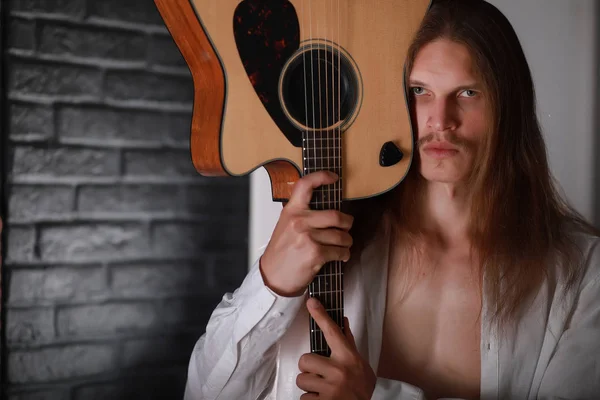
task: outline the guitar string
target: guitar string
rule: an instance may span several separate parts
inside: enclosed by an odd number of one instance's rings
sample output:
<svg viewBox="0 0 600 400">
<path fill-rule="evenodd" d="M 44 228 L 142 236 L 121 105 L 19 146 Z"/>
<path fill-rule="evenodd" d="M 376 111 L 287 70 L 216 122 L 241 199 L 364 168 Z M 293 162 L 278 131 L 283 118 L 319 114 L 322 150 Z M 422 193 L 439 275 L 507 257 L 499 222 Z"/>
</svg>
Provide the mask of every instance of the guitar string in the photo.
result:
<svg viewBox="0 0 600 400">
<path fill-rule="evenodd" d="M 308 39 L 310 55 L 311 67 L 310 71 L 311 77 L 311 96 L 313 124 L 314 126 L 314 83 L 312 69 L 313 64 L 312 49 L 312 27 L 312 6 L 311 1 L 313 0 L 308 0 L 309 16 L 309 22 L 310 26 Z M 308 103 L 306 112 L 307 116 L 306 123 L 307 131 L 305 147 L 306 145 L 306 172 L 310 173 L 309 155 L 310 151 L 310 139 L 308 127 L 309 123 L 308 114 Z M 316 325 L 312 317 L 310 320 L 311 324 L 310 328 L 311 332 L 311 338 L 313 350 L 316 345 Z M 311 283 L 311 294 L 315 293 L 314 292 L 314 283 Z M 305 93 L 305 99 L 308 95 L 308 93 Z M 306 74 L 305 79 L 306 81 Z"/>
<path fill-rule="evenodd" d="M 339 283 L 340 262 L 336 260 L 334 269 L 335 271 L 335 306 L 336 310 L 335 314 L 338 325 L 341 323 L 339 319 L 341 311 L 341 295 Z M 341 158 L 341 131 L 339 130 L 341 125 L 341 116 L 338 112 L 338 124 L 337 133 L 334 129 L 334 139 L 335 143 L 334 150 L 336 156 L 335 160 L 337 165 Z M 342 195 L 340 190 L 341 188 L 341 169 L 336 165 L 337 172 L 339 174 L 335 187 L 336 198 L 335 199 L 337 208 L 341 211 L 341 199 Z M 341 41 L 339 33 L 340 28 L 339 27 L 340 22 L 339 17 L 339 0 L 338 1 L 338 34 L 337 38 L 338 48 Z M 332 51 L 332 71 L 334 71 L 335 60 L 333 55 L 336 51 Z M 340 89 L 338 84 L 338 108 L 340 103 L 339 92 Z M 340 75 L 341 71 L 338 67 L 338 76 Z M 340 55 L 338 50 L 338 59 Z M 338 158 L 338 151 L 340 152 Z M 335 115 L 335 110 L 333 114 Z M 333 10 L 333 3 L 332 8 Z"/>
<path fill-rule="evenodd" d="M 323 127 L 323 106 L 321 103 L 321 95 L 323 92 L 321 85 L 321 46 L 320 23 L 322 19 L 318 7 L 317 9 L 317 78 L 317 94 L 319 97 L 319 107 L 317 108 L 319 115 L 319 127 L 314 131 L 315 143 L 317 136 L 322 137 Z M 321 276 L 323 276 L 321 271 L 317 280 L 318 291 L 318 300 L 322 302 Z M 316 205 L 317 209 L 322 210 L 325 205 L 323 202 L 323 193 L 319 192 L 321 196 L 317 198 Z M 319 340 L 319 351 L 323 350 L 323 344 L 324 338 L 320 331 L 318 336 Z M 315 156 L 317 155 L 317 148 L 322 156 L 323 150 L 323 142 L 320 140 L 320 148 L 315 147 Z M 315 170 L 323 169 L 323 164 L 322 159 L 320 167 L 317 161 L 317 157 L 315 157 Z M 319 3 L 317 2 L 317 8 Z"/>
<path fill-rule="evenodd" d="M 338 6 L 338 116 L 340 123 L 338 130 L 339 145 L 338 150 L 339 148 L 338 168 L 340 176 L 339 177 L 339 207 L 341 208 L 343 197 L 343 182 L 342 175 L 343 177 L 342 164 L 342 126 L 341 103 L 341 30 L 340 5 L 340 0 L 337 0 Z M 344 306 L 343 299 L 343 286 L 342 263 L 338 261 L 336 278 L 338 281 L 338 288 L 339 290 L 338 295 L 340 312 L 343 317 L 343 310 Z M 340 321 L 341 324 L 344 321 Z"/>
<path fill-rule="evenodd" d="M 325 85 L 325 107 L 326 111 L 325 115 L 326 119 L 325 132 L 322 132 L 326 139 L 326 149 L 325 153 L 327 154 L 327 170 L 330 171 L 330 159 L 329 136 L 329 96 L 327 58 L 328 32 L 329 21 L 327 11 L 327 2 L 323 2 L 324 8 L 325 22 L 324 27 L 325 32 L 323 46 L 324 46 L 323 55 L 324 59 Z M 330 283 L 330 263 L 326 263 L 324 267 L 325 285 L 325 292 L 324 296 L 327 304 L 326 309 L 330 307 L 332 303 L 331 299 L 330 288 L 327 284 Z M 331 195 L 330 191 L 331 185 L 327 185 L 327 208 L 331 210 Z"/>
<path fill-rule="evenodd" d="M 331 50 L 332 56 L 332 67 L 331 65 L 332 77 L 332 125 L 335 125 L 335 86 L 334 53 L 335 53 L 333 45 L 335 43 L 334 38 L 339 41 L 339 37 L 335 38 L 335 25 L 331 23 L 332 29 L 332 40 L 331 42 L 332 46 Z M 336 261 L 329 268 L 331 288 L 330 297 L 335 309 L 338 309 L 336 287 L 333 279 L 335 275 L 333 274 L 335 270 L 334 266 L 338 266 Z M 336 133 L 335 128 L 332 129 L 332 133 L 334 144 L 333 143 L 334 163 L 334 172 L 336 172 L 336 163 L 337 151 Z M 333 186 L 334 188 L 333 193 L 333 201 L 337 209 L 337 181 Z M 330 17 L 332 17 L 334 9 L 332 0 L 330 0 Z M 337 323 L 337 315 L 334 311 L 334 313 Z M 330 200 L 331 202 L 331 195 Z"/>
</svg>

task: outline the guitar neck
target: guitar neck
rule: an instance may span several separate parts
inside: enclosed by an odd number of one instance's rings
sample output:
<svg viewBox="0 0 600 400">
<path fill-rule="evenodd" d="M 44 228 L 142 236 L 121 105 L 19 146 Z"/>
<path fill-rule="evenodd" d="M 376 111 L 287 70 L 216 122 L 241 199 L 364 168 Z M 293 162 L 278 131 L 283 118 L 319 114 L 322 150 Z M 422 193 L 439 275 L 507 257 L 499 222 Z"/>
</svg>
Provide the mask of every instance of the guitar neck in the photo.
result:
<svg viewBox="0 0 600 400">
<path fill-rule="evenodd" d="M 343 281 L 342 262 L 330 262 L 325 264 L 309 285 L 309 295 L 318 299 L 323 305 L 332 319 L 343 330 L 344 305 L 343 298 Z M 311 352 L 328 357 L 332 353 L 321 330 L 312 317 L 309 315 L 310 337 Z"/>
<path fill-rule="evenodd" d="M 342 173 L 341 134 L 338 130 L 330 131 L 305 132 L 303 138 L 303 167 L 304 175 L 321 170 L 326 170 L 336 173 L 339 177 L 338 181 L 333 184 L 320 187 L 314 190 L 310 205 L 310 209 L 321 210 L 341 210 L 342 198 Z M 343 282 L 342 261 L 333 261 L 325 264 L 309 285 L 309 296 L 315 297 L 323 304 L 329 315 L 343 331 L 344 306 L 343 301 Z M 325 356 L 330 357 L 331 351 L 321 330 L 310 316 L 310 340 L 311 352 Z"/>
</svg>

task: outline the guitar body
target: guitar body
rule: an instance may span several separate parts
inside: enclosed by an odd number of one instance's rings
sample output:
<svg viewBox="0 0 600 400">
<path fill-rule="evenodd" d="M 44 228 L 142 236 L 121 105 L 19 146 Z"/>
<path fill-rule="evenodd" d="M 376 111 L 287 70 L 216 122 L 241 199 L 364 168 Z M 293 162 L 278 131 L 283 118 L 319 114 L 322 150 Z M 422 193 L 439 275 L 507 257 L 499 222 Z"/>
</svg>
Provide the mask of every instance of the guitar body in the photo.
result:
<svg viewBox="0 0 600 400">
<path fill-rule="evenodd" d="M 205 176 L 243 176 L 264 165 L 271 178 L 273 199 L 279 201 L 289 200 L 293 183 L 307 172 L 303 132 L 321 132 L 321 136 L 311 138 L 330 143 L 326 132 L 338 132 L 337 141 L 333 142 L 341 153 L 337 157 L 343 177 L 342 200 L 367 198 L 386 192 L 400 183 L 410 167 L 413 151 L 413 137 L 404 82 L 404 66 L 407 50 L 430 4 L 430 0 L 380 0 L 376 2 L 355 0 L 155 0 L 164 21 L 192 72 L 195 93 L 191 132 L 191 154 L 196 171 Z M 393 161 L 382 162 L 382 149 L 386 143 L 396 149 Z M 328 152 L 315 169 L 327 169 L 330 156 Z"/>
</svg>

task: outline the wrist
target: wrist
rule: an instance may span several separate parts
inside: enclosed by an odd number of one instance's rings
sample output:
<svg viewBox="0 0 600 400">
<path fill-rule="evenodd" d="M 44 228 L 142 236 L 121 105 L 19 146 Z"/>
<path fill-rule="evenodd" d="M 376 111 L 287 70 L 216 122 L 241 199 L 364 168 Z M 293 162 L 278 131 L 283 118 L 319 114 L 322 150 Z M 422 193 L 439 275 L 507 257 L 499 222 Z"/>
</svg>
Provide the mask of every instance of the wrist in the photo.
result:
<svg viewBox="0 0 600 400">
<path fill-rule="evenodd" d="M 277 287 L 271 283 L 264 272 L 263 257 L 261 256 L 259 260 L 259 269 L 264 285 L 274 293 L 279 296 L 289 298 L 301 296 L 305 290 L 294 293 L 283 290 Z"/>
</svg>

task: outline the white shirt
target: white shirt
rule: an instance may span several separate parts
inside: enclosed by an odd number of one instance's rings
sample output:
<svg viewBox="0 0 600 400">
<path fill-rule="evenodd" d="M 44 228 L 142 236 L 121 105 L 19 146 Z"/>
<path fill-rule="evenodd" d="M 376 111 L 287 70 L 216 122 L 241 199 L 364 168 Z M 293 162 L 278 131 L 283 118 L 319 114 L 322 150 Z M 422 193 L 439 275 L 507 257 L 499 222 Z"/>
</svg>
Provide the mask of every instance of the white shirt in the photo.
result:
<svg viewBox="0 0 600 400">
<path fill-rule="evenodd" d="M 562 284 L 551 279 L 545 281 L 532 306 L 506 340 L 499 340 L 496 329 L 488 323 L 486 304 L 484 300 L 481 334 L 481 399 L 600 399 L 600 240 L 580 234 L 577 238 L 584 253 L 582 281 L 562 302 L 560 297 Z M 226 293 L 209 320 L 205 334 L 197 341 L 190 360 L 184 400 L 297 399 L 304 393 L 296 385 L 299 357 L 310 352 L 309 335 L 309 315 L 305 306 L 306 295 L 290 298 L 278 296 L 264 285 L 257 261 L 239 288 L 232 293 Z M 344 296 L 345 310 L 360 353 L 376 373 L 379 361 L 386 296 L 389 243 L 384 239 L 369 246 L 358 260 L 350 261 L 344 273 Z M 422 389 L 404 382 L 378 378 L 372 400 L 392 400 L 425 399 Z"/>
</svg>

